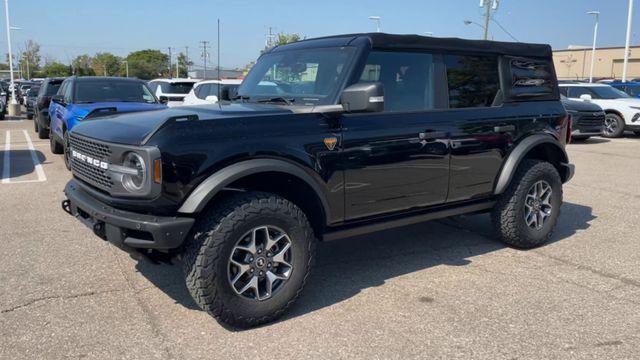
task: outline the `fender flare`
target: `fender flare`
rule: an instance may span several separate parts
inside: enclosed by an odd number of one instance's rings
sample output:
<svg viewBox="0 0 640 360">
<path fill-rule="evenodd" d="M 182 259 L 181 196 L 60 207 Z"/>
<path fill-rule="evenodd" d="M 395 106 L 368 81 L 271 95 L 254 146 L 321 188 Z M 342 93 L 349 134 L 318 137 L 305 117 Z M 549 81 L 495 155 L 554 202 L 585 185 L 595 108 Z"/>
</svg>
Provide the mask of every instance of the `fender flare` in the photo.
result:
<svg viewBox="0 0 640 360">
<path fill-rule="evenodd" d="M 317 181 L 308 173 L 300 167 L 287 161 L 275 159 L 252 159 L 233 164 L 217 171 L 201 182 L 182 204 L 177 212 L 190 214 L 200 212 L 214 196 L 231 183 L 246 176 L 262 172 L 279 172 L 295 176 L 303 181 L 312 188 L 320 200 L 326 221 L 329 217 L 329 212 L 330 208 L 322 190 Z"/>
<path fill-rule="evenodd" d="M 528 137 L 523 140 L 511 151 L 506 160 L 494 187 L 494 195 L 502 194 L 507 188 L 511 181 L 520 163 L 529 152 L 531 150 L 537 146 L 543 144 L 550 144 L 556 147 L 561 155 L 561 162 L 560 166 L 565 167 L 572 167 L 568 163 L 568 157 L 566 151 L 556 139 L 549 135 L 538 134 Z M 570 179 L 570 175 L 560 174 L 565 182 Z"/>
</svg>

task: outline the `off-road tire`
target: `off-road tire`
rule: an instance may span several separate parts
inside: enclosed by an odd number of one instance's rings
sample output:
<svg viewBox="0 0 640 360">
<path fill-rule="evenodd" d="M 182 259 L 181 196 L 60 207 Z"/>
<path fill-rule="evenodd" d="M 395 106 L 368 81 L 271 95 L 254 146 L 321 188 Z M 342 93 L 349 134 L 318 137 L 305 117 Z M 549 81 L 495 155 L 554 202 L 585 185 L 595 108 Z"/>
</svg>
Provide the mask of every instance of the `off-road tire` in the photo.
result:
<svg viewBox="0 0 640 360">
<path fill-rule="evenodd" d="M 501 195 L 492 212 L 492 221 L 496 232 L 501 241 L 516 248 L 528 249 L 543 245 L 551 236 L 556 225 L 562 203 L 562 181 L 556 168 L 548 162 L 527 159 L 521 162 L 507 190 Z M 526 224 L 524 213 L 524 206 L 526 197 L 529 190 L 539 180 L 543 180 L 551 186 L 552 192 L 551 198 L 552 210 L 550 217 L 539 231 L 531 228 Z"/>
<path fill-rule="evenodd" d="M 29 114 L 26 116 L 28 120 L 31 120 L 35 117 L 31 114 Z"/>
<path fill-rule="evenodd" d="M 611 133 L 609 133 L 605 130 L 604 129 L 602 134 L 604 137 L 611 138 L 616 138 L 621 137 L 624 133 L 625 127 L 625 123 L 623 119 L 618 115 L 613 113 L 607 113 L 605 116 L 606 121 L 608 121 L 612 120 L 616 122 L 617 126 L 615 132 Z"/>
<path fill-rule="evenodd" d="M 287 200 L 274 194 L 259 192 L 245 192 L 231 195 L 201 214 L 186 242 L 183 260 L 187 288 L 197 304 L 219 321 L 237 328 L 248 328 L 275 320 L 298 298 L 308 278 L 314 259 L 316 240 L 312 229 L 306 216 L 299 207 Z M 236 243 L 249 229 L 264 225 L 277 226 L 287 232 L 291 240 L 293 259 L 293 269 L 289 278 L 282 288 L 269 299 L 260 301 L 246 298 L 237 294 L 232 288 L 228 280 L 228 261 Z"/>
<path fill-rule="evenodd" d="M 63 154 L 64 150 L 63 145 L 58 142 L 55 137 L 55 136 L 50 128 L 49 135 L 50 145 L 50 149 L 53 154 Z"/>
<path fill-rule="evenodd" d="M 34 119 L 33 122 L 34 126 L 34 130 L 37 134 L 38 130 L 38 123 L 37 119 Z"/>
</svg>

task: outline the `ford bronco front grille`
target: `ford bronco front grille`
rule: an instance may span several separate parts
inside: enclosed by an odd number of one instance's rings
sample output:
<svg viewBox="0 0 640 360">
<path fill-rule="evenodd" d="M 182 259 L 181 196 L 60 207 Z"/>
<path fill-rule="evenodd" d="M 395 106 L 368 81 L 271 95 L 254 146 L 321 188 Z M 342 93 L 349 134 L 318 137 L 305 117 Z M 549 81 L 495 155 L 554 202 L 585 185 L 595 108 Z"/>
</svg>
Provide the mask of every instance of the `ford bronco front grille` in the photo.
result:
<svg viewBox="0 0 640 360">
<path fill-rule="evenodd" d="M 109 146 L 71 133 L 69 138 L 71 157 L 71 168 L 74 175 L 80 179 L 102 190 L 107 191 L 113 186 L 113 182 L 107 170 L 106 166 L 101 166 L 101 164 L 108 164 L 110 160 L 111 150 Z"/>
</svg>

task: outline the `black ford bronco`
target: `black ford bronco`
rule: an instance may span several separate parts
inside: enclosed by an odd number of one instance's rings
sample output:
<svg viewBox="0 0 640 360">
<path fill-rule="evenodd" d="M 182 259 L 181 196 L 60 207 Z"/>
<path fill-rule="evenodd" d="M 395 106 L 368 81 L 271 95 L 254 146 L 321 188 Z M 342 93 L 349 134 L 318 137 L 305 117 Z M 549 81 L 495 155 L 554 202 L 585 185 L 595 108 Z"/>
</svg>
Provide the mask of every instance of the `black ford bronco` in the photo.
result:
<svg viewBox="0 0 640 360">
<path fill-rule="evenodd" d="M 78 125 L 70 134 L 73 179 L 66 185 L 63 208 L 91 228 L 100 237 L 124 249 L 180 255 L 183 259 L 187 287 L 198 305 L 224 323 L 244 328 L 273 320 L 285 311 L 300 293 L 312 267 L 316 242 L 332 240 L 459 214 L 491 212 L 498 238 L 516 248 L 531 248 L 545 243 L 556 224 L 562 203 L 562 185 L 575 173 L 564 148 L 571 134 L 570 119 L 561 103 L 549 45 L 464 40 L 375 33 L 333 36 L 302 41 L 274 48 L 261 56 L 236 93 L 220 104 L 108 116 Z"/>
</svg>

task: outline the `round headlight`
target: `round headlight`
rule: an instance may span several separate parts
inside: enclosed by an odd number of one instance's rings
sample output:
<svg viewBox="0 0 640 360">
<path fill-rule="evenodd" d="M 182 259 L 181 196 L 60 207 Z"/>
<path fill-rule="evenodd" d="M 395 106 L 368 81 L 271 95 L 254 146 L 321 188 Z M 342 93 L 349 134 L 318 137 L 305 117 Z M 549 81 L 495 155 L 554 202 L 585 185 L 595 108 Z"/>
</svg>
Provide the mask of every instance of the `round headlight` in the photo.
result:
<svg viewBox="0 0 640 360">
<path fill-rule="evenodd" d="M 146 182 L 147 173 L 146 169 L 146 165 L 143 158 L 139 155 L 135 153 L 131 152 L 126 155 L 123 163 L 123 167 L 136 171 L 136 174 L 124 174 L 122 178 L 122 183 L 125 189 L 131 192 L 137 192 L 141 191 L 144 187 Z"/>
</svg>

